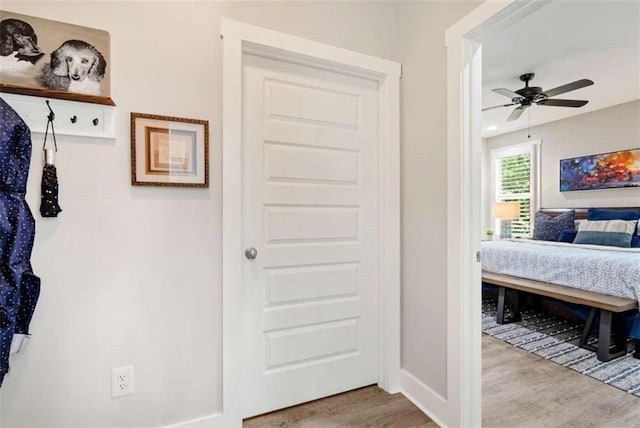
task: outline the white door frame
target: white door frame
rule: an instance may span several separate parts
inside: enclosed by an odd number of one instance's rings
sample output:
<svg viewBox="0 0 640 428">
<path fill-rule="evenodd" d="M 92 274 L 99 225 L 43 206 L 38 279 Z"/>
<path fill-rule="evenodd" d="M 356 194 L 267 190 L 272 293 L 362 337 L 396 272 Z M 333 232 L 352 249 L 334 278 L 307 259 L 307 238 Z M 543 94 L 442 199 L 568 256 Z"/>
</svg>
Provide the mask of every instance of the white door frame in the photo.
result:
<svg viewBox="0 0 640 428">
<path fill-rule="evenodd" d="M 379 184 L 379 279 L 380 305 L 379 368 L 378 385 L 389 392 L 399 391 L 400 349 L 400 161 L 399 138 L 399 81 L 401 69 L 400 64 L 223 18 L 220 23 L 223 40 L 223 122 L 222 251 L 223 369 L 223 413 L 215 422 L 223 426 L 241 426 L 241 388 L 242 370 L 238 357 L 243 352 L 240 329 L 242 310 L 242 265 L 244 261 L 242 235 L 242 53 L 251 53 L 286 61 L 368 78 L 379 82 L 379 145 L 378 150 Z"/>
<path fill-rule="evenodd" d="M 481 228 L 480 212 L 481 180 L 481 153 L 482 39 L 512 25 L 550 2 L 552 0 L 507 0 L 503 1 L 488 1 L 480 5 L 446 32 L 447 62 L 447 94 L 448 106 L 447 117 L 448 201 L 447 304 L 447 332 L 448 380 L 449 426 L 476 427 L 481 425 L 481 270 L 480 263 L 476 262 L 476 253 L 480 250 Z"/>
</svg>

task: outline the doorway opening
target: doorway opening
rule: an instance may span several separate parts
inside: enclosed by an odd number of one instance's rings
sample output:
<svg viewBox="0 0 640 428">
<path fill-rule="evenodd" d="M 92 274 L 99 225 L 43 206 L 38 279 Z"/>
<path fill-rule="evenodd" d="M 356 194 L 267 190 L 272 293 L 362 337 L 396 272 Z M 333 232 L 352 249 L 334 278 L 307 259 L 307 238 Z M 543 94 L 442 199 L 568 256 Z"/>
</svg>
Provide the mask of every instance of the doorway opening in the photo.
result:
<svg viewBox="0 0 640 428">
<path fill-rule="evenodd" d="M 481 240 L 486 238 L 487 228 L 496 230 L 491 213 L 492 202 L 515 202 L 506 197 L 500 200 L 482 196 L 504 190 L 493 187 L 491 181 L 508 180 L 503 176 L 497 180 L 483 164 L 490 164 L 490 147 L 496 150 L 525 141 L 541 140 L 541 170 L 536 184 L 540 187 L 540 208 L 563 210 L 596 206 L 618 208 L 638 204 L 628 203 L 638 194 L 629 192 L 620 197 L 611 193 L 599 197 L 592 193 L 562 193 L 559 188 L 558 164 L 561 159 L 585 154 L 612 151 L 628 147 L 598 150 L 599 143 L 589 143 L 594 129 L 591 125 L 606 107 L 615 118 L 630 110 L 628 125 L 637 135 L 637 107 L 638 91 L 627 92 L 608 104 L 602 103 L 593 91 L 599 84 L 603 88 L 611 78 L 612 70 L 598 76 L 599 69 L 605 61 L 596 61 L 590 66 L 567 66 L 569 59 L 578 61 L 579 42 L 586 38 L 590 61 L 595 59 L 599 51 L 607 52 L 610 62 L 625 62 L 629 57 L 621 52 L 622 38 L 628 37 L 630 49 L 638 52 L 638 6 L 631 3 L 581 2 L 546 1 L 542 2 L 513 2 L 497 5 L 483 4 L 447 32 L 448 61 L 449 125 L 448 129 L 449 157 L 449 209 L 451 222 L 449 228 L 449 281 L 450 339 L 452 354 L 460 356 L 453 374 L 459 376 L 462 425 L 480 425 L 481 421 L 481 280 Z M 526 107 L 525 114 L 512 116 L 521 100 L 504 98 L 504 106 L 497 107 L 501 101 L 499 89 L 524 95 L 525 80 L 529 81 L 529 87 L 541 87 L 541 93 L 560 94 L 574 90 L 555 110 L 543 102 Z M 553 36 L 554 27 L 565 21 L 559 10 L 565 8 L 582 14 L 595 13 L 602 25 L 595 28 L 581 28 L 569 38 Z M 521 70 L 511 70 L 513 82 L 500 84 L 482 81 L 491 77 L 483 63 L 483 59 L 500 58 L 499 68 L 508 71 L 509 67 L 520 65 Z M 617 14 L 618 26 L 627 15 L 631 20 L 621 29 L 621 40 L 604 47 L 606 17 Z M 534 62 L 525 64 L 504 47 L 498 50 L 498 58 L 490 52 L 491 44 L 502 37 L 515 47 L 521 56 Z M 560 137 L 562 121 L 572 122 L 573 134 L 583 137 L 569 146 L 563 142 L 572 138 L 570 132 Z M 631 69 L 636 74 L 626 79 L 634 88 L 638 85 L 638 56 L 621 70 Z M 497 106 L 486 113 L 502 115 L 499 124 L 483 122 L 482 108 Z M 525 205 L 530 216 L 535 215 L 534 198 L 518 204 Z M 526 30 L 527 25 L 537 26 L 542 20 L 546 23 L 544 32 Z M 561 113 L 553 122 L 542 118 L 552 111 Z M 507 161 L 523 166 L 526 160 L 517 156 Z M 548 35 L 556 46 L 542 48 Z M 506 216 L 505 221 L 524 218 L 521 211 L 515 218 L 513 214 Z M 517 233 L 526 234 L 526 225 L 517 224 Z M 537 19 L 545 15 L 554 14 L 554 20 Z M 490 100 L 485 91 L 493 92 L 497 99 Z M 490 134 L 502 126 L 502 135 Z M 503 126 L 515 123 L 517 127 L 506 130 Z M 572 89 L 566 82 L 579 84 Z M 564 55 L 552 57 L 563 49 Z M 519 83 L 520 75 L 528 77 Z M 581 115 L 570 115 L 571 110 Z M 616 46 L 614 54 L 610 46 Z"/>
</svg>

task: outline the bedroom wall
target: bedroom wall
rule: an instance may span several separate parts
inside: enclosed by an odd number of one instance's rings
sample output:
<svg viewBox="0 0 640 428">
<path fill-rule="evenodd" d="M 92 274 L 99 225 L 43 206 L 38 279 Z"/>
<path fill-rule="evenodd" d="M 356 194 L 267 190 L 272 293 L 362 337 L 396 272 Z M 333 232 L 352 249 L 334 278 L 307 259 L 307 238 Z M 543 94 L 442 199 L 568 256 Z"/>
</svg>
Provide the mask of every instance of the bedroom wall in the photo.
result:
<svg viewBox="0 0 640 428">
<path fill-rule="evenodd" d="M 564 208 L 602 206 L 640 206 L 640 188 L 630 188 L 564 192 L 559 192 L 559 163 L 560 159 L 640 147 L 640 100 L 637 100 L 531 128 L 531 139 L 541 139 L 541 206 L 547 208 Z M 494 137 L 485 140 L 485 172 L 489 167 L 488 152 L 493 149 L 527 141 L 527 129 Z M 483 195 L 484 207 L 483 212 L 489 212 L 490 191 Z"/>
<path fill-rule="evenodd" d="M 61 187 L 60 198 L 63 211 L 58 219 L 37 219 L 37 236 L 33 258 L 34 271 L 43 279 L 42 295 L 32 325 L 33 339 L 26 350 L 12 359 L 12 371 L 2 388 L 2 427 L 162 426 L 216 413 L 220 409 L 221 353 L 221 189 L 222 45 L 219 35 L 219 18 L 223 16 L 397 61 L 396 8 L 392 3 L 138 2 L 3 1 L 1 9 L 108 30 L 112 40 L 112 96 L 117 104 L 117 139 L 113 141 L 59 139 L 58 164 Z M 133 111 L 210 120 L 211 186 L 207 189 L 144 188 L 130 186 L 129 113 Z M 135 366 L 135 394 L 117 399 L 110 398 L 110 368 L 130 364 Z M 27 198 L 33 211 L 38 212 L 41 167 L 40 136 L 36 136 Z"/>
</svg>

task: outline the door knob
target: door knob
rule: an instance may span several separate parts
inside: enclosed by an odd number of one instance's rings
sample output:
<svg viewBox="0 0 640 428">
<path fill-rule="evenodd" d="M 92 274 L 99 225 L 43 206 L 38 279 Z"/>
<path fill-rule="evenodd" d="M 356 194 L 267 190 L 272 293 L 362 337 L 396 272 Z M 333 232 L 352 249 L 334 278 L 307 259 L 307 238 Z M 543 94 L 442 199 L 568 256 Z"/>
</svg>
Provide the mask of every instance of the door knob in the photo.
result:
<svg viewBox="0 0 640 428">
<path fill-rule="evenodd" d="M 246 249 L 245 254 L 246 258 L 250 260 L 254 260 L 257 256 L 257 250 L 253 247 Z"/>
</svg>

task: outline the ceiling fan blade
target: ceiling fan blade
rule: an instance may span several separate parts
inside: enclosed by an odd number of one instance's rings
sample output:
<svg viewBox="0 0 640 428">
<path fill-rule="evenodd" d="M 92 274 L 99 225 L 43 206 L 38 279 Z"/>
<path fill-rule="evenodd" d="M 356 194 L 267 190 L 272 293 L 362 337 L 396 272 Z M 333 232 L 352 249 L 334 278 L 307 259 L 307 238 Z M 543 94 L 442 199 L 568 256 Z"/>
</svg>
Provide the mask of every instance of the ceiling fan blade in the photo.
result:
<svg viewBox="0 0 640 428">
<path fill-rule="evenodd" d="M 522 98 L 522 96 L 517 93 L 505 88 L 497 88 L 492 90 L 492 91 L 510 98 L 512 99 L 517 98 Z"/>
<path fill-rule="evenodd" d="M 513 111 L 509 116 L 506 121 L 512 121 L 516 120 L 521 116 L 524 111 L 528 106 L 520 106 L 513 110 Z"/>
<path fill-rule="evenodd" d="M 595 83 L 588 79 L 582 79 L 552 89 L 544 92 L 547 97 L 551 97 L 575 90 L 592 85 Z"/>
<path fill-rule="evenodd" d="M 515 105 L 515 103 L 509 103 L 511 104 L 498 105 L 490 107 L 488 107 L 481 110 L 484 111 L 485 111 L 497 108 L 505 107 Z"/>
<path fill-rule="evenodd" d="M 546 99 L 538 102 L 537 105 L 549 106 L 572 107 L 581 107 L 587 104 L 589 102 L 585 100 L 578 100 L 556 99 Z"/>
</svg>

